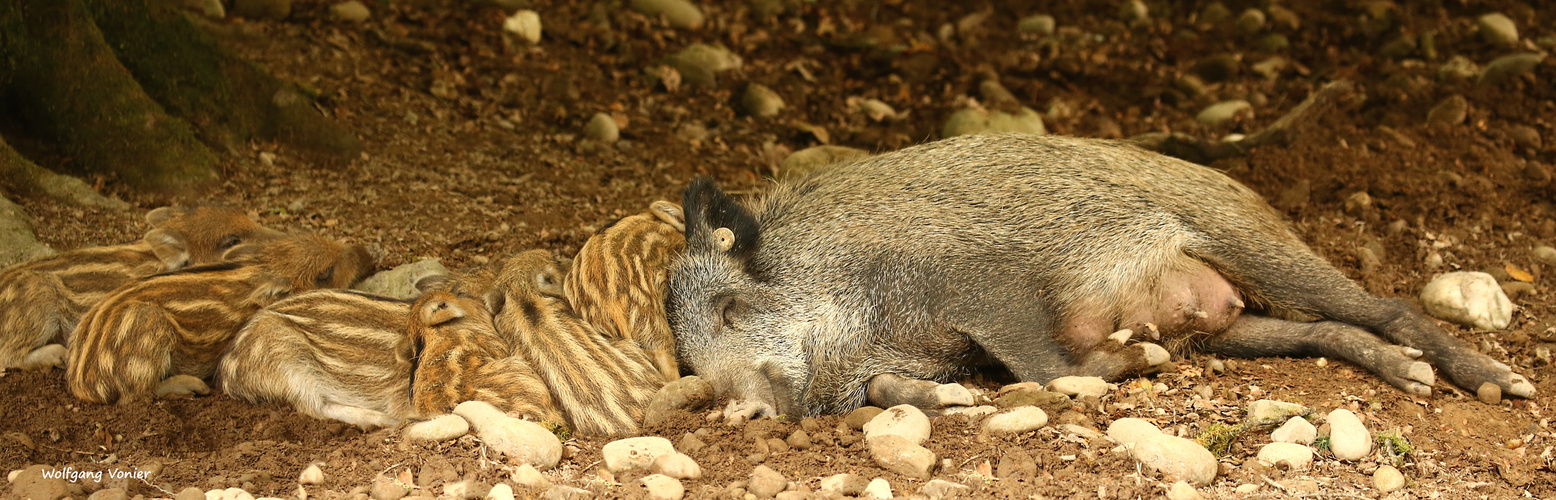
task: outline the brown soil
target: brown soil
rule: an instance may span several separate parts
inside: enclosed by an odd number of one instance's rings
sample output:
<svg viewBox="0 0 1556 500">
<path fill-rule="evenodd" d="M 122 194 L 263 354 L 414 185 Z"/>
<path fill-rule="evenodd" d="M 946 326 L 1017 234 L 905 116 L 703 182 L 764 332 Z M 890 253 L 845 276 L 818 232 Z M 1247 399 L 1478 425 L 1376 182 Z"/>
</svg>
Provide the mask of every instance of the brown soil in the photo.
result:
<svg viewBox="0 0 1556 500">
<path fill-rule="evenodd" d="M 502 9 L 448 0 L 371 3 L 374 18 L 362 27 L 329 22 L 326 3 L 298 0 L 289 22 L 225 21 L 212 28 L 239 52 L 321 93 L 322 110 L 357 132 L 369 147 L 364 157 L 341 163 L 271 144 L 253 144 L 229 163 L 224 183 L 203 199 L 249 207 L 268 225 L 383 245 L 389 267 L 430 255 L 455 268 L 538 246 L 571 255 L 598 224 L 677 195 L 694 175 L 712 175 L 734 189 L 756 189 L 784 153 L 819 143 L 796 123 L 825 126 L 829 142 L 880 152 L 935 138 L 960 95 L 975 95 L 983 74 L 994 71 L 1021 102 L 1042 111 L 1061 101 L 1074 111 L 1046 117 L 1051 133 L 1117 137 L 1166 130 L 1209 136 L 1259 130 L 1332 78 L 1355 80 L 1368 99 L 1326 115 L 1295 142 L 1215 164 L 1285 209 L 1306 241 L 1377 295 L 1413 298 L 1436 271 L 1422 262 L 1436 248 L 1449 269 L 1519 269 L 1533 273 L 1535 291 L 1519 296 L 1513 326 L 1493 333 L 1443 326 L 1530 377 L 1541 391 L 1535 399 L 1486 404 L 1443 381 L 1432 398 L 1409 398 L 1352 365 L 1303 359 L 1247 359 L 1219 375 L 1203 369 L 1207 359 L 1186 360 L 1180 372 L 1154 377 L 1169 389 L 1157 395 L 1123 388 L 1078 415 L 1097 428 L 1129 415 L 1191 437 L 1213 423 L 1235 423 L 1249 401 L 1267 398 L 1357 411 L 1374 432 L 1396 429 L 1415 447 L 1402 463 L 1412 496 L 1454 498 L 1554 497 L 1550 410 L 1556 398 L 1556 370 L 1536 349 L 1556 347 L 1550 268 L 1532 260 L 1531 248 L 1556 243 L 1549 166 L 1556 154 L 1556 64 L 1496 87 L 1438 81 L 1437 70 L 1448 57 L 1461 54 L 1483 65 L 1504 52 L 1478 40 L 1473 18 L 1494 10 L 1514 18 L 1526 43 L 1555 35 L 1556 12 L 1518 1 L 1387 3 L 1396 27 L 1377 34 L 1365 28 L 1366 10 L 1350 2 L 1290 2 L 1301 28 L 1274 27 L 1289 38 L 1290 49 L 1265 53 L 1230 27 L 1191 23 L 1202 4 L 1148 2 L 1154 22 L 1133 29 L 1118 20 L 1113 2 L 1064 1 L 1046 7 L 997 3 L 982 26 L 939 42 L 940 27 L 989 8 L 987 3 L 906 1 L 790 2 L 790 13 L 760 19 L 745 2 L 702 2 L 710 24 L 699 32 L 676 31 L 610 3 L 535 1 L 548 33 L 538 48 L 509 47 L 500 36 Z M 473 437 L 428 447 L 405 443 L 391 430 L 368 432 L 299 415 L 284 407 L 254 407 L 222 396 L 118 406 L 75 403 L 56 372 L 0 374 L 0 472 L 38 463 L 87 470 L 161 468 L 150 483 L 131 482 L 132 495 L 165 496 L 186 488 L 242 487 L 259 496 L 294 496 L 302 468 L 319 461 L 329 480 L 307 493 L 328 498 L 367 485 L 376 474 L 410 470 L 428 495 L 461 476 L 496 485 L 512 470 L 483 456 Z M 1011 438 L 984 437 L 963 417 L 938 418 L 928 447 L 948 462 L 936 477 L 976 485 L 980 496 L 1003 498 L 1154 498 L 1163 484 L 1106 444 L 1068 441 L 1051 428 Z M 689 498 L 713 497 L 760 462 L 814 489 L 819 478 L 843 472 L 889 479 L 898 495 L 919 490 L 918 482 L 880 470 L 836 416 L 801 423 L 760 421 L 735 429 L 689 413 L 649 432 L 676 441 L 701 429 L 703 479 L 686 481 Z M 1231 496 L 1238 485 L 1260 485 L 1254 497 L 1376 497 L 1369 474 L 1379 462 L 1343 463 L 1322 455 L 1309 472 L 1258 468 L 1252 457 L 1268 434 L 1253 434 L 1233 448 L 1208 496 Z M 39 198 L 23 198 L 42 239 L 59 249 L 124 242 L 145 230 L 135 214 L 74 208 Z M 725 44 L 745 59 L 745 68 L 720 75 L 715 86 L 655 87 L 644 70 L 693 41 Z M 601 441 L 580 439 L 551 480 L 614 497 L 642 497 L 636 474 L 610 478 L 597 463 Z M 1218 53 L 1241 56 L 1240 72 L 1195 98 L 1173 85 L 1201 59 Z M 747 81 L 768 85 L 788 102 L 776 119 L 742 117 L 734 109 Z M 1437 59 L 1391 59 L 1377 54 L 1399 33 L 1436 33 Z M 1207 131 L 1193 117 L 1211 102 L 1236 98 L 1253 101 L 1256 115 Z M 582 125 L 596 112 L 610 112 L 626 123 L 617 145 L 579 142 Z M 1427 125 L 1426 110 L 1454 93 L 1469 99 L 1468 118 L 1460 125 Z M 910 115 L 902 121 L 876 124 L 847 105 L 851 97 L 878 98 Z M 814 446 L 754 456 L 756 435 L 784 438 L 805 426 Z M 1062 29 L 1053 41 L 1016 35 L 1017 18 L 1052 13 Z M 985 472 L 1020 463 L 1029 454 L 1037 476 L 979 480 Z M 1279 55 L 1293 64 L 1270 80 L 1250 71 L 1251 64 Z M 1514 146 L 1512 126 L 1530 126 L 1546 139 L 1544 147 Z M 1382 265 L 1363 270 L 1358 254 L 1369 247 Z M 867 38 L 907 48 L 896 54 L 861 43 Z M 1346 207 L 1358 191 L 1371 196 L 1371 207 Z M 1255 2 L 1227 1 L 1235 15 Z M 118 193 L 149 208 L 153 201 Z"/>
</svg>

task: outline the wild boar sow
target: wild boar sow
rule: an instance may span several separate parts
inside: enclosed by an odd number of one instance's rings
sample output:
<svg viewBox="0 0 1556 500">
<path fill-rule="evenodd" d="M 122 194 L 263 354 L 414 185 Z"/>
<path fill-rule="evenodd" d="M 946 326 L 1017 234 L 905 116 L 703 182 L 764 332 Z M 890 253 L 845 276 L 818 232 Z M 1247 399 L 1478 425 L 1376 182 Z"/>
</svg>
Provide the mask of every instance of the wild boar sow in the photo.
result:
<svg viewBox="0 0 1556 500">
<path fill-rule="evenodd" d="M 752 414 L 808 415 L 846 411 L 864 402 L 871 378 L 880 375 L 946 381 L 981 365 L 1002 364 L 1022 380 L 1044 382 L 1064 375 L 1127 376 L 1167 361 L 1169 351 L 1195 349 L 1232 356 L 1319 355 L 1348 359 L 1408 393 L 1429 394 L 1435 379 L 1430 360 L 1454 383 L 1473 390 L 1490 381 L 1506 394 L 1529 397 L 1535 389 L 1526 379 L 1447 333 L 1403 300 L 1371 296 L 1306 247 L 1262 197 L 1217 171 L 1115 142 L 1050 136 L 984 135 L 941 141 L 829 168 L 785 183 L 749 200 L 736 201 L 703 178 L 691 184 L 684 196 L 688 249 L 671 269 L 667 311 L 682 362 L 733 399 L 731 410 Z M 1131 343 L 1128 329 L 1166 344 Z M 1315 315 L 1322 321 L 1300 322 L 1276 319 Z"/>
</svg>

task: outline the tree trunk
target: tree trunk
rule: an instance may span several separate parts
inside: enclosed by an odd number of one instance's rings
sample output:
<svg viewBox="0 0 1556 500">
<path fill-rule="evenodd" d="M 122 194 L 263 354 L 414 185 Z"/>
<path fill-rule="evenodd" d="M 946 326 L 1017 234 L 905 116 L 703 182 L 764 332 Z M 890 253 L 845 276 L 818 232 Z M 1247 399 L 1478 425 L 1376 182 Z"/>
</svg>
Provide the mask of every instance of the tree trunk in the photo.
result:
<svg viewBox="0 0 1556 500">
<path fill-rule="evenodd" d="M 215 181 L 218 157 L 207 145 L 231 152 L 252 140 L 276 140 L 297 147 L 351 157 L 362 151 L 360 140 L 322 115 L 306 92 L 221 49 L 182 12 L 158 0 L 0 0 L 0 124 L 13 141 L 20 151 L 49 166 L 81 174 L 104 175 L 141 190 L 168 193 L 200 188 Z M 0 140 L 0 172 L 11 178 L 6 187 L 17 191 L 44 191 L 53 196 L 79 195 L 84 183 L 43 170 Z M 85 203 L 103 206 L 101 198 Z"/>
<path fill-rule="evenodd" d="M 21 155 L 0 137 L 0 187 L 12 193 L 40 194 L 74 204 L 119 210 L 127 209 L 129 205 L 121 200 L 104 198 L 84 182 L 73 177 L 57 174 L 38 166 Z"/>
<path fill-rule="evenodd" d="M 232 149 L 253 139 L 276 140 L 298 147 L 355 157 L 362 149 L 360 141 L 352 134 L 338 127 L 313 108 L 313 100 L 293 84 L 279 80 L 256 65 L 217 48 L 215 43 L 180 11 L 165 6 L 170 2 L 154 0 L 83 0 L 118 58 L 139 82 L 144 90 L 173 114 L 193 123 L 202 140 L 214 147 Z"/>
<path fill-rule="evenodd" d="M 138 84 L 109 48 L 80 0 L 9 0 L 0 3 L 0 64 L 6 79 L 3 97 L 28 132 L 57 145 L 72 169 L 87 173 L 112 175 L 134 187 L 162 191 L 176 190 L 203 185 L 215 179 L 215 155 L 195 138 L 188 123 L 168 115 Z"/>
</svg>

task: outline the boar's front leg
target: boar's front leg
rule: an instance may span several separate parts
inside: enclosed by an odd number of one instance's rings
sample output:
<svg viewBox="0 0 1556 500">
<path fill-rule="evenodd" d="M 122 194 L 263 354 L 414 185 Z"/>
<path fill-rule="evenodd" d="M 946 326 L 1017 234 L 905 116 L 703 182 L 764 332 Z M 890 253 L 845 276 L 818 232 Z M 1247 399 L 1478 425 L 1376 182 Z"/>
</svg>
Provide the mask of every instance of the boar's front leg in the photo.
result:
<svg viewBox="0 0 1556 500">
<path fill-rule="evenodd" d="M 1233 357 L 1248 358 L 1274 356 L 1326 356 L 1346 360 L 1367 369 L 1402 391 L 1417 395 L 1429 395 L 1435 379 L 1432 368 L 1426 363 L 1413 359 L 1423 353 L 1413 348 L 1390 344 L 1373 334 L 1351 325 L 1332 321 L 1297 322 L 1244 314 L 1228 330 L 1205 338 L 1199 346 L 1204 351 Z"/>
<path fill-rule="evenodd" d="M 905 377 L 895 374 L 881 374 L 873 377 L 869 380 L 867 393 L 868 401 L 878 407 L 887 408 L 903 404 L 911 405 L 924 410 L 935 410 L 958 406 L 971 406 L 975 402 L 972 393 L 959 383 L 940 384 L 932 381 Z"/>
<path fill-rule="evenodd" d="M 1059 317 L 1046 303 L 1029 298 L 1040 297 L 1045 293 L 1030 286 L 1037 280 L 1005 279 L 980 284 L 983 288 L 975 294 L 959 297 L 944 308 L 941 320 L 947 327 L 968 337 L 1007 368 L 1022 381 L 1045 383 L 1058 377 L 1074 375 L 1096 376 L 1111 380 L 1134 374 L 1146 373 L 1170 361 L 1168 353 L 1158 345 L 1144 342 L 1126 346 L 1105 340 L 1096 345 L 1073 349 L 1056 337 L 1054 332 L 1064 332 L 1064 336 L 1106 338 L 1111 331 L 1111 323 L 1098 320 L 1068 321 L 1062 327 Z"/>
</svg>

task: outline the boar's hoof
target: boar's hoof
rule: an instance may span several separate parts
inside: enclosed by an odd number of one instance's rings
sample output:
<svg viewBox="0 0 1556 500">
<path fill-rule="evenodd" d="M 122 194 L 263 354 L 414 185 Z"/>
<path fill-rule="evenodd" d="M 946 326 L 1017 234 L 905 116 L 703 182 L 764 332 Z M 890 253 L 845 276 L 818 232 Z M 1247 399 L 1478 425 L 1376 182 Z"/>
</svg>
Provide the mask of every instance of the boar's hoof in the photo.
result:
<svg viewBox="0 0 1556 500">
<path fill-rule="evenodd" d="M 975 402 L 973 394 L 967 389 L 959 383 L 950 383 L 948 384 L 941 384 L 937 386 L 934 392 L 938 404 L 936 408 L 963 407 L 973 406 Z"/>
<path fill-rule="evenodd" d="M 732 425 L 740 425 L 746 421 L 761 417 L 773 417 L 777 415 L 776 409 L 770 403 L 750 400 L 737 400 L 729 402 L 724 411 L 725 424 Z"/>
<path fill-rule="evenodd" d="M 159 384 L 155 392 L 156 396 L 160 398 L 185 398 L 197 395 L 206 395 L 210 393 L 210 389 L 205 382 L 198 378 L 188 375 L 175 375 L 164 380 Z"/>
<path fill-rule="evenodd" d="M 1132 337 L 1134 333 L 1132 329 L 1121 329 L 1108 336 L 1108 338 L 1117 342 L 1122 345 L 1127 343 Z"/>
<path fill-rule="evenodd" d="M 45 370 L 56 367 L 63 369 L 69 352 L 62 344 L 48 344 L 29 353 L 18 367 L 27 370 Z"/>
<path fill-rule="evenodd" d="M 1143 351 L 1145 361 L 1148 365 L 1153 367 L 1165 364 L 1170 361 L 1171 357 L 1169 352 L 1157 344 L 1151 343 L 1142 343 L 1138 345 Z"/>
<path fill-rule="evenodd" d="M 1512 395 L 1525 398 L 1531 398 L 1535 395 L 1536 391 L 1535 387 L 1526 378 L 1521 375 L 1515 374 L 1509 374 L 1510 379 L 1509 388 L 1506 392 Z"/>
<path fill-rule="evenodd" d="M 1411 347 L 1405 346 L 1401 346 L 1402 351 L 1404 355 L 1410 358 L 1415 359 L 1420 357 L 1424 354 L 1421 350 Z"/>
</svg>

